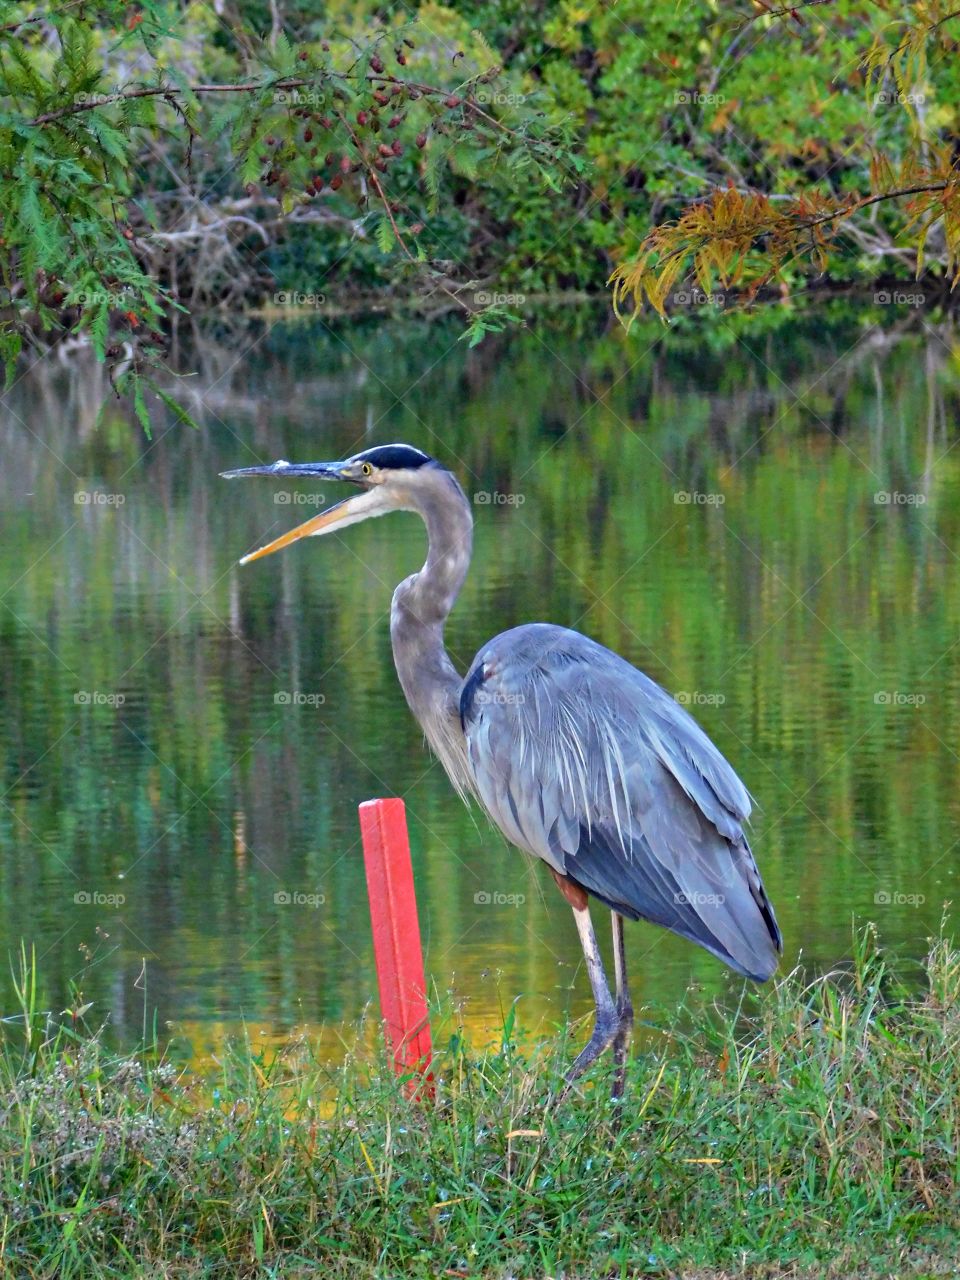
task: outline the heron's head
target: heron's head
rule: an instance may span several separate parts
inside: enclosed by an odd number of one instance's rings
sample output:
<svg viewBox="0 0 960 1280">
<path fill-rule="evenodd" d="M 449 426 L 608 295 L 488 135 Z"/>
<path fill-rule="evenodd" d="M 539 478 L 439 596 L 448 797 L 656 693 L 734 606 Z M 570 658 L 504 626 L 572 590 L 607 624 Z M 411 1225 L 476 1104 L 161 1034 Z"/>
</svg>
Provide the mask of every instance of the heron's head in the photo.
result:
<svg viewBox="0 0 960 1280">
<path fill-rule="evenodd" d="M 450 472 L 427 454 L 407 444 L 390 444 L 367 449 L 343 461 L 296 464 L 281 460 L 269 465 L 244 468 L 220 473 L 225 478 L 261 475 L 277 477 L 306 477 L 326 481 L 342 481 L 357 485 L 359 492 L 329 508 L 241 559 L 241 565 L 268 555 L 304 537 L 321 535 L 373 517 L 399 510 L 415 511 L 425 516 L 433 504 L 451 498 L 451 487 L 462 500 L 462 493 Z"/>
</svg>

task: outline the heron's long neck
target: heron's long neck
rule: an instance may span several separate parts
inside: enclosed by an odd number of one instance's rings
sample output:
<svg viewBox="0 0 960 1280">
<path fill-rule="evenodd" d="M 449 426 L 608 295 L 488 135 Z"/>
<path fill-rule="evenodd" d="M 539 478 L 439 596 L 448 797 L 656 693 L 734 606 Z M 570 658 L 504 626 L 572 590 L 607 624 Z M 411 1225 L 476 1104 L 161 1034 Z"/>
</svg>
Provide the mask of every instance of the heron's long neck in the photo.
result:
<svg viewBox="0 0 960 1280">
<path fill-rule="evenodd" d="M 424 501 L 419 510 L 426 524 L 428 537 L 428 556 L 420 572 L 404 580 L 394 592 L 391 613 L 391 638 L 396 668 L 407 702 L 458 790 L 464 790 L 464 742 L 459 720 L 459 700 L 462 681 L 445 648 L 443 628 L 468 572 L 472 546 L 472 517 L 469 505 L 457 482 L 447 475 L 435 501 Z"/>
</svg>

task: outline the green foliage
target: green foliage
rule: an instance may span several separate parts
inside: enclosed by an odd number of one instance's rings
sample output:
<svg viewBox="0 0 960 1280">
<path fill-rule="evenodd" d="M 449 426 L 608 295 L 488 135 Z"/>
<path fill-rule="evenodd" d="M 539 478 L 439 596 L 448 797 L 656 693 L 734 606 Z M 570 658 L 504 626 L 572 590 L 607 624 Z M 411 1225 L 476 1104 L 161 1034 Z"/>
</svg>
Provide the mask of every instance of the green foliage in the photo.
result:
<svg viewBox="0 0 960 1280">
<path fill-rule="evenodd" d="M 735 5 L 651 3 L 635 0 L 591 7 L 564 0 L 533 12 L 506 0 L 494 6 L 469 5 L 467 12 L 487 31 L 527 91 L 535 90 L 551 114 L 564 118 L 579 131 L 579 169 L 559 199 L 518 185 L 492 213 L 499 231 L 494 268 L 501 286 L 519 289 L 593 288 L 614 271 L 619 305 L 628 299 L 666 307 L 674 285 L 691 275 L 709 293 L 712 281 L 756 289 L 776 276 L 785 287 L 828 269 L 833 280 L 872 279 L 883 270 L 902 272 L 907 250 L 918 256 L 918 266 L 940 273 L 957 268 L 958 176 L 952 156 L 960 103 L 959 17 L 947 3 L 896 5 L 892 1 L 836 0 L 796 8 Z M 921 185 L 934 190 L 909 198 L 874 201 L 870 198 Z M 923 236 L 930 235 L 933 256 L 922 257 Z"/>
<path fill-rule="evenodd" d="M 476 312 L 471 316 L 466 329 L 460 339 L 467 339 L 470 347 L 476 347 L 487 334 L 502 332 L 510 324 L 522 323 L 522 317 L 517 313 L 500 304 L 494 303 Z"/>
<path fill-rule="evenodd" d="M 907 248 L 918 276 L 926 264 L 956 283 L 960 275 L 960 175 L 954 151 L 960 81 L 954 54 L 960 16 L 939 3 L 900 6 L 841 0 L 821 7 L 773 12 L 742 23 L 735 39 L 716 64 L 717 45 L 699 68 L 694 87 L 682 94 L 695 145 L 680 169 L 696 183 L 680 202 L 666 194 L 652 213 L 653 228 L 621 244 L 622 259 L 612 274 L 615 306 L 651 304 L 664 315 L 676 284 L 691 275 L 707 293 L 717 284 L 745 288 L 748 299 L 774 279 L 785 285 L 805 276 L 828 273 L 839 278 L 876 273 L 884 258 L 902 262 Z M 937 241 L 932 259 L 925 253 L 932 231 Z M 747 51 L 730 59 L 736 44 Z"/>
<path fill-rule="evenodd" d="M 379 292 L 472 312 L 470 284 L 508 295 L 597 290 L 613 272 L 616 306 L 669 308 L 672 290 L 689 275 L 708 293 L 715 282 L 750 292 L 776 279 L 784 289 L 820 272 L 845 281 L 909 267 L 954 277 L 960 261 L 960 185 L 954 154 L 960 99 L 959 18 L 943 0 L 835 0 L 783 10 L 636 0 L 585 8 L 574 0 L 555 0 L 537 9 L 508 0 L 448 6 L 426 0 L 414 6 L 237 3 L 228 20 L 188 0 L 30 10 L 0 1 L 0 304 L 0 353 L 9 383 L 19 351 L 82 335 L 121 370 L 129 396 L 146 368 L 161 365 L 177 310 L 250 309 L 276 290 L 301 289 L 350 308 Z M 470 338 L 493 329 L 477 321 Z"/>
<path fill-rule="evenodd" d="M 186 294 L 177 269 L 163 264 L 163 249 L 184 239 L 195 254 L 226 235 L 219 228 L 238 224 L 257 232 L 256 218 L 209 212 L 214 188 L 222 200 L 237 200 L 236 179 L 250 202 L 274 202 L 281 225 L 319 205 L 318 225 L 334 226 L 341 248 L 359 235 L 375 244 L 383 258 L 423 267 L 418 187 L 436 213 L 447 203 L 451 181 L 471 185 L 521 161 L 532 180 L 558 187 L 565 149 L 562 130 L 531 108 L 509 127 L 481 104 L 500 71 L 490 47 L 446 10 L 431 10 L 431 28 L 371 12 L 347 17 L 323 39 L 312 21 L 302 40 L 276 28 L 267 39 L 239 30 L 213 55 L 212 83 L 201 38 L 216 21 L 211 13 L 173 0 L 147 0 L 138 10 L 112 1 L 91 12 L 74 6 L 26 15 L 20 5 L 0 3 L 0 166 L 10 179 L 0 186 L 4 310 L 0 317 L 0 349 L 9 383 L 23 341 L 41 348 L 65 336 L 87 336 L 100 359 L 115 363 L 117 393 L 130 396 L 136 417 L 150 426 L 142 379 L 145 369 L 161 365 L 172 313 L 217 283 L 203 278 L 201 265 Z M 430 41 L 438 22 L 462 46 L 453 61 Z M 197 162 L 220 168 L 212 183 L 197 181 Z M 444 283 L 438 289 L 469 310 Z M 175 248 L 188 269 L 191 254 Z M 422 287 L 407 273 L 407 288 Z"/>
<path fill-rule="evenodd" d="M 607 1067 L 598 1064 L 576 1097 L 558 1110 L 551 1102 L 576 1036 L 531 1045 L 510 1008 L 496 1048 L 478 1053 L 459 1028 L 435 1057 L 436 1099 L 409 1100 L 380 1056 L 356 1050 L 337 1068 L 322 1063 L 305 1040 L 270 1055 L 243 1043 L 225 1055 L 213 1080 L 197 1080 L 151 1053 L 115 1058 L 84 1028 L 89 1011 L 79 992 L 57 1022 L 38 1017 L 35 967 L 23 956 L 21 1027 L 8 1032 L 2 1060 L 0 1190 L 6 1211 L 0 1258 L 8 1273 L 105 1279 L 146 1271 L 171 1277 L 301 1275 L 360 1276 L 673 1275 L 696 1267 L 698 1274 L 845 1276 L 928 1276 L 955 1262 L 960 1126 L 960 956 L 947 936 L 934 940 L 919 988 L 907 984 L 877 951 L 869 929 L 856 939 L 851 973 L 809 982 L 796 972 L 738 1014 L 671 1022 L 631 1061 L 622 1116 L 607 1095 Z"/>
</svg>

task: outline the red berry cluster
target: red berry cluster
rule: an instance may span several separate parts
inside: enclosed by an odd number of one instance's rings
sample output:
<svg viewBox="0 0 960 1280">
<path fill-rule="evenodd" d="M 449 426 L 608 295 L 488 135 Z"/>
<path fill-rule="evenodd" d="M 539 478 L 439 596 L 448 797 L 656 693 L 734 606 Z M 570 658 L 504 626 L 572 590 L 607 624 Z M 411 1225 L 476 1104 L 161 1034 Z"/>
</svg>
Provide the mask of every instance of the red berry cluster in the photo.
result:
<svg viewBox="0 0 960 1280">
<path fill-rule="evenodd" d="M 351 100 L 342 88 L 334 88 L 322 109 L 299 106 L 292 108 L 292 117 L 305 121 L 301 137 L 282 140 L 268 134 L 261 144 L 267 148 L 258 157 L 263 169 L 260 181 L 283 192 L 290 188 L 293 173 L 306 167 L 307 175 L 296 179 L 304 198 L 312 200 L 326 191 L 338 192 L 351 175 L 367 172 L 377 193 L 393 214 L 399 209 L 384 193 L 382 177 L 406 152 L 401 135 L 410 104 L 429 97 L 435 117 L 430 126 L 432 131 L 471 130 L 473 126 L 459 96 L 427 85 L 412 84 L 387 72 L 382 50 L 371 55 L 362 95 Z M 406 38 L 392 50 L 397 66 L 406 67 L 408 49 L 414 49 L 413 42 Z M 429 133 L 422 129 L 415 135 L 415 146 L 422 151 L 428 146 Z M 355 197 L 360 204 L 368 198 L 358 184 Z M 419 221 L 408 228 L 415 236 L 424 229 Z M 436 111 L 441 102 L 446 112 L 458 112 L 454 119 L 446 118 L 443 111 Z M 337 144 L 319 160 L 322 146 Z M 247 190 L 252 194 L 257 187 L 250 183 Z"/>
</svg>

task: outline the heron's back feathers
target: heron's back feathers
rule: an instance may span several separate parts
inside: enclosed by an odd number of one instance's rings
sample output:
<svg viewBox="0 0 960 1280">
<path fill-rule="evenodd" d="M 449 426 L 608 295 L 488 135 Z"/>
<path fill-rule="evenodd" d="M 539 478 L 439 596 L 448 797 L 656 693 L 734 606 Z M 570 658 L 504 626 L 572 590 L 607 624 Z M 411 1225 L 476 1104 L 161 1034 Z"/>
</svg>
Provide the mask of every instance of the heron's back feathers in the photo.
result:
<svg viewBox="0 0 960 1280">
<path fill-rule="evenodd" d="M 616 654 L 575 631 L 535 623 L 500 634 L 478 654 L 462 687 L 459 711 L 476 792 L 491 817 L 509 839 L 569 877 L 621 915 L 653 921 L 705 947 L 737 971 L 760 981 L 773 975 L 782 946 L 781 935 L 742 827 L 751 810 L 748 794 L 733 769 L 692 718 L 663 689 Z"/>
</svg>

